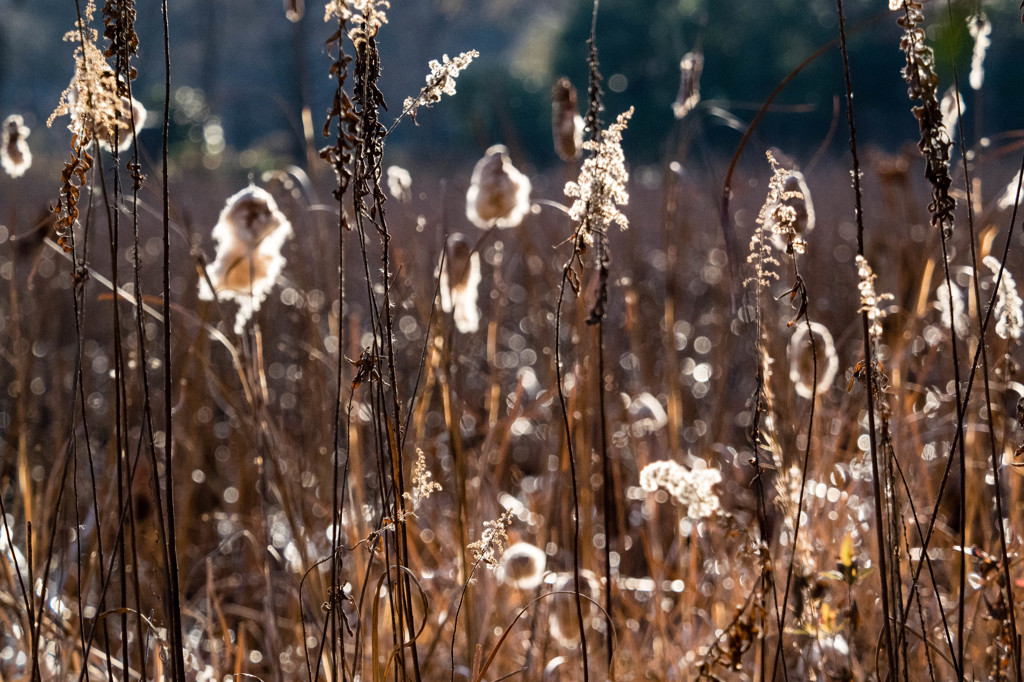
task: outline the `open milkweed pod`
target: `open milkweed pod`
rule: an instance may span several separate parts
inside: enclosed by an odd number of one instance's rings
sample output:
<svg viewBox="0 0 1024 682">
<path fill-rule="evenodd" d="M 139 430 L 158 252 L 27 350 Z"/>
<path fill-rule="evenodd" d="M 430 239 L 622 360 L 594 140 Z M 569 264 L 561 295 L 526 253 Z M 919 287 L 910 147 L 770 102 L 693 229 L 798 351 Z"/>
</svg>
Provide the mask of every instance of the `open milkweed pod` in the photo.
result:
<svg viewBox="0 0 1024 682">
<path fill-rule="evenodd" d="M 0 164 L 7 173 L 13 178 L 21 177 L 32 164 L 32 156 L 26 140 L 30 133 L 30 129 L 25 125 L 22 116 L 13 113 L 4 120 L 2 128 L 2 147 L 0 147 Z"/>
<path fill-rule="evenodd" d="M 280 250 L 292 231 L 291 224 L 280 210 L 272 196 L 261 188 L 250 186 L 229 198 L 211 234 L 218 244 L 216 260 L 207 270 L 209 282 L 201 278 L 199 295 L 202 300 L 211 300 L 216 297 L 237 302 L 240 307 L 235 322 L 235 331 L 239 334 L 253 313 L 257 311 L 276 281 L 285 262 Z"/>
<path fill-rule="evenodd" d="M 477 305 L 479 285 L 482 281 L 479 253 L 473 251 L 471 243 L 460 234 L 454 234 L 449 239 L 445 260 L 440 273 L 440 286 L 441 308 L 448 313 L 452 313 L 456 327 L 460 333 L 473 333 L 479 329 L 480 311 Z"/>
<path fill-rule="evenodd" d="M 487 150 L 484 157 L 474 166 L 470 187 L 467 193 L 467 205 L 466 212 L 468 219 L 481 229 L 488 229 L 492 227 L 511 228 L 518 226 L 530 209 L 530 200 L 531 184 L 529 179 L 512 165 L 507 148 L 503 145 L 494 145 Z"/>
</svg>

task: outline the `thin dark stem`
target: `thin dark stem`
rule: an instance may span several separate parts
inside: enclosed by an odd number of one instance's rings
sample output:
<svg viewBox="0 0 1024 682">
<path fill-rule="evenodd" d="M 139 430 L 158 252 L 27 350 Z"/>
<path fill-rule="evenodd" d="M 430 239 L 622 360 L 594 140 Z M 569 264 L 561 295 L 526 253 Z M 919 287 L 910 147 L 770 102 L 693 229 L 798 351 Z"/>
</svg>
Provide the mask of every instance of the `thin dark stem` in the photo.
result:
<svg viewBox="0 0 1024 682">
<path fill-rule="evenodd" d="M 167 588 L 169 593 L 170 611 L 168 615 L 171 644 L 171 673 L 175 682 L 185 682 L 185 671 L 182 641 L 182 627 L 175 526 L 173 450 L 173 395 L 171 353 L 171 327 L 172 323 L 170 299 L 170 218 L 168 173 L 168 142 L 171 90 L 171 65 L 167 0 L 161 0 L 165 75 L 164 90 L 164 112 L 162 132 L 162 184 L 163 314 L 164 424 L 164 474 L 167 528 L 166 547 L 168 562 Z"/>
<path fill-rule="evenodd" d="M 889 548 L 886 540 L 883 519 L 883 491 L 878 462 L 878 449 L 876 439 L 875 408 L 875 374 L 873 350 L 867 311 L 862 309 L 861 313 L 864 341 L 864 354 L 868 416 L 868 429 L 874 490 L 874 508 L 876 519 L 875 523 L 878 548 L 883 618 L 883 633 L 888 661 L 889 679 L 895 681 L 897 677 L 897 661 L 890 624 L 891 611 L 888 584 L 889 579 L 887 555 Z M 837 0 L 837 7 L 847 104 L 847 116 L 850 133 L 850 142 L 855 200 L 855 210 L 857 230 L 858 254 L 864 258 L 864 228 L 860 166 L 857 150 L 853 102 L 853 91 L 842 0 Z"/>
</svg>

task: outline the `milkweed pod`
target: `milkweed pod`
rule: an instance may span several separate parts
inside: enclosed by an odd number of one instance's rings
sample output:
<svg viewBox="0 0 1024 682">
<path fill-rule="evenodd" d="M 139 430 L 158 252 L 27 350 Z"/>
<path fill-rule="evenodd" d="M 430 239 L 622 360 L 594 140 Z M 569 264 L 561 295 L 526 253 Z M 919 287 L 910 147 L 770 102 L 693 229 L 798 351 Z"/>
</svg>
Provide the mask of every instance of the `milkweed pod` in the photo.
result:
<svg viewBox="0 0 1024 682">
<path fill-rule="evenodd" d="M 531 184 L 529 179 L 512 165 L 507 148 L 502 145 L 494 145 L 487 150 L 484 157 L 475 165 L 467 195 L 467 205 L 466 212 L 468 219 L 481 229 L 488 229 L 492 227 L 511 228 L 518 226 L 530 209 L 530 200 Z"/>
</svg>

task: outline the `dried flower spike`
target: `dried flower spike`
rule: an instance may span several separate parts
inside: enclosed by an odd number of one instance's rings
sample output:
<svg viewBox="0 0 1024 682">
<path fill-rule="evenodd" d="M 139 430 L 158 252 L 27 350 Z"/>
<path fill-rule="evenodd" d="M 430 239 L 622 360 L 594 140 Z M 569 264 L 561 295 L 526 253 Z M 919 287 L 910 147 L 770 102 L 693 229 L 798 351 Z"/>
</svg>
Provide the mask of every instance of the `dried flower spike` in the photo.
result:
<svg viewBox="0 0 1024 682">
<path fill-rule="evenodd" d="M 578 110 L 577 91 L 568 78 L 562 77 L 554 85 L 552 89 L 552 125 L 555 151 L 562 161 L 571 161 L 579 157 L 582 149 L 582 145 L 584 122 Z"/>
<path fill-rule="evenodd" d="M 368 38 L 376 35 L 383 24 L 388 22 L 385 10 L 390 8 L 390 0 L 330 0 L 325 7 L 325 22 L 335 19 L 346 22 L 351 20 Z"/>
<path fill-rule="evenodd" d="M 880 342 L 882 333 L 882 321 L 887 314 L 880 307 L 884 301 L 893 299 L 893 295 L 888 293 L 876 294 L 874 283 L 876 276 L 865 258 L 857 254 L 856 259 L 860 281 L 858 285 L 861 306 L 859 311 L 868 313 L 869 335 L 872 341 L 876 343 Z"/>
<path fill-rule="evenodd" d="M 530 193 L 532 188 L 529 178 L 516 169 L 509 158 L 508 149 L 502 145 L 494 145 L 487 150 L 483 158 L 475 164 L 467 197 L 466 215 L 473 224 L 482 229 L 488 229 L 492 227 L 511 228 L 518 226 L 530 209 Z"/>
<path fill-rule="evenodd" d="M 997 319 L 996 332 L 1001 338 L 1019 340 L 1024 332 L 1024 303 L 1018 293 L 1015 281 L 1010 272 L 1001 266 L 1000 260 L 990 255 L 984 258 L 983 262 L 992 272 L 994 277 L 998 277 L 1001 269 L 1002 271 L 993 312 Z"/>
<path fill-rule="evenodd" d="M 13 178 L 21 177 L 32 164 L 32 156 L 26 140 L 30 133 L 30 129 L 24 125 L 23 117 L 17 114 L 12 114 L 5 119 L 2 126 L 2 148 L 0 148 L 0 164 L 8 174 Z"/>
<path fill-rule="evenodd" d="M 428 64 L 430 72 L 426 77 L 426 85 L 415 98 L 411 97 L 406 99 L 403 104 L 403 115 L 408 115 L 415 121 L 417 109 L 422 106 L 428 107 L 441 100 L 442 95 L 456 95 L 455 87 L 456 79 L 479 54 L 475 49 L 459 54 L 455 59 L 450 59 L 448 55 L 444 54 L 441 62 L 432 59 Z"/>
<path fill-rule="evenodd" d="M 584 160 L 577 182 L 568 182 L 564 190 L 565 196 L 575 199 L 568 214 L 581 231 L 580 236 L 585 243 L 593 243 L 594 233 L 604 231 L 612 223 L 618 224 L 622 230 L 628 229 L 628 219 L 617 207 L 628 204 L 629 196 L 626 187 L 629 178 L 621 145 L 623 133 L 634 111 L 633 107 L 617 116 L 616 122 L 603 132 L 597 140 L 589 140 L 583 143 L 583 148 L 593 153 Z"/>
<path fill-rule="evenodd" d="M 466 547 L 473 552 L 474 562 L 483 563 L 493 570 L 498 567 L 505 549 L 505 544 L 508 540 L 507 529 L 513 518 L 513 511 L 506 511 L 496 520 L 483 522 L 484 528 L 479 539 Z"/>
<path fill-rule="evenodd" d="M 229 198 L 211 234 L 218 243 L 216 261 L 208 268 L 209 284 L 204 277 L 200 280 L 199 293 L 201 300 L 211 300 L 216 297 L 237 301 L 239 307 L 235 322 L 235 332 L 240 333 L 251 316 L 260 306 L 273 286 L 285 262 L 280 250 L 292 231 L 291 224 L 278 208 L 272 196 L 261 188 L 250 186 Z"/>
</svg>

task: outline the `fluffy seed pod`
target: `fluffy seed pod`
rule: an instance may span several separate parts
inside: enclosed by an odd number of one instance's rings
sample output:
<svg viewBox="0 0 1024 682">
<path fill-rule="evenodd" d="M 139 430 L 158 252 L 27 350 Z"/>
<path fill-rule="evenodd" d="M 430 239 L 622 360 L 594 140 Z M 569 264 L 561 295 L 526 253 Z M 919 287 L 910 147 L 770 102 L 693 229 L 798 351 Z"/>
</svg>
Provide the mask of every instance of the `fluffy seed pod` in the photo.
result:
<svg viewBox="0 0 1024 682">
<path fill-rule="evenodd" d="M 554 85 L 552 89 L 552 124 L 555 150 L 562 161 L 572 161 L 581 155 L 584 121 L 578 111 L 577 91 L 567 77 L 562 77 Z"/>
<path fill-rule="evenodd" d="M 579 619 L 574 595 L 560 594 L 553 599 L 549 616 L 549 630 L 553 639 L 566 648 L 578 647 L 579 639 Z M 580 576 L 580 588 L 581 598 L 589 596 L 590 600 L 584 598 L 582 605 L 585 627 L 591 628 L 598 624 L 600 611 L 594 603 L 600 599 L 600 583 L 593 572 L 583 569 Z M 556 592 L 575 592 L 575 582 L 573 573 L 566 572 L 555 575 L 552 588 Z"/>
<path fill-rule="evenodd" d="M 239 334 L 250 317 L 260 306 L 273 286 L 285 262 L 280 250 L 292 231 L 291 224 L 280 210 L 272 196 L 261 188 L 250 186 L 229 198 L 211 234 L 218 243 L 216 260 L 208 269 L 209 283 L 204 278 L 200 280 L 200 299 L 211 300 L 215 297 L 238 302 L 239 310 L 235 320 L 235 331 Z"/>
<path fill-rule="evenodd" d="M 680 85 L 676 100 L 673 104 L 673 113 L 677 119 L 682 119 L 695 108 L 700 101 L 700 82 L 704 61 L 702 54 L 698 52 L 690 52 L 683 57 L 680 63 Z"/>
<path fill-rule="evenodd" d="M 513 166 L 509 157 L 507 148 L 502 145 L 494 145 L 487 150 L 484 157 L 475 165 L 472 176 L 471 185 L 467 193 L 467 205 L 466 212 L 468 219 L 481 229 L 488 229 L 492 227 L 511 228 L 518 226 L 530 209 L 529 197 L 531 190 L 530 180 Z"/>
<path fill-rule="evenodd" d="M 4 120 L 2 130 L 2 147 L 0 147 L 0 164 L 9 175 L 13 178 L 21 177 L 32 164 L 32 156 L 26 140 L 31 130 L 25 125 L 22 116 L 13 113 Z"/>
<path fill-rule="evenodd" d="M 789 374 L 797 395 L 808 400 L 812 398 L 814 383 L 814 357 L 808 337 L 807 323 L 799 322 L 794 325 L 794 332 L 787 351 L 790 366 Z M 813 321 L 810 326 L 814 339 L 818 371 L 816 390 L 819 396 L 827 392 L 835 379 L 838 369 L 838 360 L 832 336 L 825 326 Z"/>
<path fill-rule="evenodd" d="M 452 314 L 456 327 L 460 333 L 473 333 L 479 329 L 480 311 L 477 306 L 478 290 L 481 278 L 479 253 L 473 252 L 471 243 L 460 234 L 450 236 L 445 260 L 440 273 L 440 293 L 442 310 Z"/>
<path fill-rule="evenodd" d="M 534 545 L 524 542 L 517 542 L 506 549 L 502 557 L 497 573 L 498 579 L 503 583 L 522 590 L 533 590 L 542 584 L 547 558 L 544 551 Z"/>
</svg>

